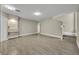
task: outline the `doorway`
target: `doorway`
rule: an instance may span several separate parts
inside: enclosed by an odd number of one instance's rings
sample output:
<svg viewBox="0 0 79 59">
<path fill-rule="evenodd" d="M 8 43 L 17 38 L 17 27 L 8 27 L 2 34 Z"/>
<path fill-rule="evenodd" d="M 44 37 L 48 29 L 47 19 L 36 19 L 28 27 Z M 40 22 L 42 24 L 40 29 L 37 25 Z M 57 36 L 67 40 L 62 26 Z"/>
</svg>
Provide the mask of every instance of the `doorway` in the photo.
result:
<svg viewBox="0 0 79 59">
<path fill-rule="evenodd" d="M 13 15 L 9 15 L 8 20 L 8 39 L 9 39 L 13 38 L 18 37 L 19 33 L 19 28 L 18 30 L 19 26 L 18 17 L 12 16 Z"/>
</svg>

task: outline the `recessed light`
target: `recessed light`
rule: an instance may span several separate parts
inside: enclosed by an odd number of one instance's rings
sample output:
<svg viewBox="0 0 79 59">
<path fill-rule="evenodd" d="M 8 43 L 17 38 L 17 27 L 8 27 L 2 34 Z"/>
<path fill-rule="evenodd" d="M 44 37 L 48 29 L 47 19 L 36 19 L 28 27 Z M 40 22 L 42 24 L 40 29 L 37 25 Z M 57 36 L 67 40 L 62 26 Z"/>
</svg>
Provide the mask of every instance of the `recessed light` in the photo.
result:
<svg viewBox="0 0 79 59">
<path fill-rule="evenodd" d="M 4 7 L 10 10 L 16 11 L 15 10 L 17 9 L 15 7 L 8 5 L 4 5 Z"/>
<path fill-rule="evenodd" d="M 40 12 L 34 12 L 34 15 L 39 16 L 43 14 Z"/>
</svg>

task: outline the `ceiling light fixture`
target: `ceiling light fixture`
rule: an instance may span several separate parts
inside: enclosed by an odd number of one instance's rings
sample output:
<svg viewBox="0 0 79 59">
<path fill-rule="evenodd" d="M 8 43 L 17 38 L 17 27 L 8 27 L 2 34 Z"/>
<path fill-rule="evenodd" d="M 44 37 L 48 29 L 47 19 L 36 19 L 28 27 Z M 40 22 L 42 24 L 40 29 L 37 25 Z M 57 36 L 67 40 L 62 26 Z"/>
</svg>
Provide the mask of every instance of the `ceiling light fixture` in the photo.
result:
<svg viewBox="0 0 79 59">
<path fill-rule="evenodd" d="M 16 21 L 15 19 L 10 19 L 9 21 L 13 23 L 17 22 Z"/>
<path fill-rule="evenodd" d="M 34 15 L 39 16 L 43 14 L 40 12 L 34 12 Z"/>
<path fill-rule="evenodd" d="M 4 7 L 10 10 L 16 11 L 15 10 L 17 9 L 15 7 L 8 5 L 4 5 Z"/>
</svg>

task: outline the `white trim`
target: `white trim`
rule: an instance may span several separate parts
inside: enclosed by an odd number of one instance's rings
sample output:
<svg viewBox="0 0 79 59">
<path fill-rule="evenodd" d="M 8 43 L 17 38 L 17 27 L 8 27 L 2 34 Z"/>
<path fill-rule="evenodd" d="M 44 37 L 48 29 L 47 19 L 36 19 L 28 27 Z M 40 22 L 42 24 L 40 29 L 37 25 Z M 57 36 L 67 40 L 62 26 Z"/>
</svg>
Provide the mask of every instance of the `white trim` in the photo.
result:
<svg viewBox="0 0 79 59">
<path fill-rule="evenodd" d="M 76 22 L 77 24 L 76 23 L 77 29 L 76 27 L 77 33 L 77 37 L 76 42 L 79 49 L 79 36 L 78 32 L 79 32 L 78 26 L 78 22 Z M 79 7 L 76 13 L 76 21 L 78 21 L 79 20 L 78 17 L 79 16 L 78 13 L 79 11 Z"/>
<path fill-rule="evenodd" d="M 19 36 L 26 36 L 34 34 L 38 34 L 36 33 L 29 33 L 25 34 L 22 34 L 10 37 L 8 37 L 8 39 L 13 38 L 17 38 Z"/>
<path fill-rule="evenodd" d="M 51 34 L 43 33 L 39 33 L 46 36 L 54 37 L 62 39 L 62 36 L 55 35 Z"/>
<path fill-rule="evenodd" d="M 13 38 L 17 38 L 19 36 L 18 35 L 14 36 L 8 37 L 8 39 Z"/>
<path fill-rule="evenodd" d="M 79 49 L 79 40 L 77 36 L 76 44 L 77 42 L 77 46 Z"/>
<path fill-rule="evenodd" d="M 26 36 L 34 34 L 37 34 L 37 32 L 35 33 L 30 33 L 18 35 L 21 36 Z"/>
<path fill-rule="evenodd" d="M 75 28 L 76 34 L 75 34 L 77 37 L 77 10 L 75 13 Z"/>
<path fill-rule="evenodd" d="M 65 32 L 64 31 L 63 35 L 73 36 L 77 36 L 77 33 Z"/>
</svg>

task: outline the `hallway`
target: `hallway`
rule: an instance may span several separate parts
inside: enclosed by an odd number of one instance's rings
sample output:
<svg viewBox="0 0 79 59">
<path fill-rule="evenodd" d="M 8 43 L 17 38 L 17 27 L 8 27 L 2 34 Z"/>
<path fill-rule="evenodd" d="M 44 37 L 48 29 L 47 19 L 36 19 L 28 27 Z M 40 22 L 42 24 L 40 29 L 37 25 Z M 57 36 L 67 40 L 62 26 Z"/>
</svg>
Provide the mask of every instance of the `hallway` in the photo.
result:
<svg viewBox="0 0 79 59">
<path fill-rule="evenodd" d="M 35 34 L 35 35 L 26 36 L 13 39 L 10 39 L 6 41 L 2 42 L 1 46 L 2 44 L 2 48 L 0 50 L 3 50 L 1 51 L 3 54 L 10 55 L 17 55 L 15 54 L 20 55 L 78 55 L 79 54 L 79 50 L 76 45 L 76 41 L 75 43 L 76 39 L 69 37 L 64 37 L 64 39 L 62 40 L 57 38 L 45 36 L 43 35 L 39 35 Z"/>
</svg>

